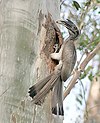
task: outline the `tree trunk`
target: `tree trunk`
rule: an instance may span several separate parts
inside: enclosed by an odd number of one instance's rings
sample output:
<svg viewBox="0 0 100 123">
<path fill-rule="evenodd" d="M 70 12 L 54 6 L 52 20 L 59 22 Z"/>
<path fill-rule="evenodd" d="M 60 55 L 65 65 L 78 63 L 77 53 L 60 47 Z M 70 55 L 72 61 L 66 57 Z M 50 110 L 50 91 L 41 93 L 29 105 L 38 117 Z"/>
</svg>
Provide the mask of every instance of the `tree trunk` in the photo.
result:
<svg viewBox="0 0 100 123">
<path fill-rule="evenodd" d="M 0 123 L 57 123 L 62 123 L 62 119 L 57 118 L 55 120 L 51 113 L 50 100 L 50 95 L 49 93 L 45 101 L 42 106 L 39 106 L 33 105 L 28 96 L 28 88 L 34 83 L 38 80 L 42 79 L 43 78 L 49 74 L 50 70 L 47 63 L 47 58 L 49 58 L 49 55 L 48 57 L 44 57 L 44 51 L 46 52 L 45 47 L 43 50 L 45 39 L 46 41 L 46 30 L 42 25 L 45 21 L 46 20 L 45 16 L 49 12 L 52 16 L 54 20 L 59 19 L 59 8 L 60 4 L 59 0 L 3 0 L 0 4 Z"/>
<path fill-rule="evenodd" d="M 87 110 L 85 114 L 85 119 L 84 123 L 100 123 L 100 77 L 96 76 L 95 76 L 92 82 L 89 95 L 87 103 Z"/>
</svg>

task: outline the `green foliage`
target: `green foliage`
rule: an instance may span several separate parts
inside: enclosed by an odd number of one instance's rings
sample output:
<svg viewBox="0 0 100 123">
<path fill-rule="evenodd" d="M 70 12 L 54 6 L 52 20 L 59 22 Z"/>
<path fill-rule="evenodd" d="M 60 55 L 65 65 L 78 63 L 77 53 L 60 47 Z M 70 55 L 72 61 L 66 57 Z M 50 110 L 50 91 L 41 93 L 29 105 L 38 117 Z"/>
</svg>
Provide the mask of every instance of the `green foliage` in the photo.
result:
<svg viewBox="0 0 100 123">
<path fill-rule="evenodd" d="M 82 90 L 80 88 L 80 92 L 76 98 L 77 101 L 81 106 L 83 102 L 81 101 L 84 99 L 84 95 L 82 94 Z"/>
<path fill-rule="evenodd" d="M 91 71 L 88 77 L 90 81 L 92 81 L 94 77 Z"/>
<path fill-rule="evenodd" d="M 100 4 L 100 0 L 96 0 L 98 4 L 99 2 Z"/>
<path fill-rule="evenodd" d="M 96 35 L 94 34 L 93 33 L 94 33 L 96 32 L 92 32 L 92 35 L 93 35 L 93 39 L 92 40 L 88 37 L 89 36 L 83 33 L 80 37 L 80 40 L 78 49 L 81 51 L 83 51 L 85 49 L 89 49 L 87 50 L 92 51 L 100 41 L 100 36 L 99 31 Z"/>
<path fill-rule="evenodd" d="M 91 2 L 91 0 L 90 0 L 86 2 L 85 5 L 86 6 L 90 6 Z"/>
<path fill-rule="evenodd" d="M 73 5 L 78 11 L 80 7 L 81 8 L 78 2 L 75 1 L 74 0 L 72 5 Z"/>
<path fill-rule="evenodd" d="M 76 97 L 76 100 L 80 103 L 78 104 L 82 105 L 82 99 L 79 99 L 79 97 Z"/>
<path fill-rule="evenodd" d="M 97 7 L 95 5 L 93 8 L 93 11 L 97 10 Z"/>
<path fill-rule="evenodd" d="M 90 47 L 88 48 L 90 51 L 93 50 L 100 41 L 100 36 L 96 37 L 95 37 L 93 42 L 92 42 Z"/>
<path fill-rule="evenodd" d="M 80 80 L 85 78 L 87 74 L 86 74 L 85 70 L 83 74 L 81 74 L 80 79 Z"/>
<path fill-rule="evenodd" d="M 78 40 L 80 40 L 78 49 L 81 50 L 83 50 L 88 44 L 89 39 L 87 35 L 83 33 L 82 35 L 81 33 L 80 39 Z"/>
<path fill-rule="evenodd" d="M 92 79 L 92 73 L 90 73 L 90 74 L 89 73 L 91 69 L 93 69 L 93 67 L 92 66 L 88 66 L 86 70 L 81 74 L 80 79 L 80 80 L 83 79 L 89 74 L 89 75 L 89 77 L 88 75 L 89 79 Z"/>
<path fill-rule="evenodd" d="M 79 92 L 79 96 L 82 100 L 83 99 L 83 95 L 80 93 Z"/>
</svg>

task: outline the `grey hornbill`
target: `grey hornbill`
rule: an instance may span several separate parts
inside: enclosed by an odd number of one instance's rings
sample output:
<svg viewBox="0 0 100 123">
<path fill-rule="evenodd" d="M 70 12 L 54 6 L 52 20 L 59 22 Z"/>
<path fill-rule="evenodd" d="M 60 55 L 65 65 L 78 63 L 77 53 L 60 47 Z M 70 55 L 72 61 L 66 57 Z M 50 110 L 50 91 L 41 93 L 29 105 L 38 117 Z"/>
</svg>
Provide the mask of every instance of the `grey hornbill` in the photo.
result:
<svg viewBox="0 0 100 123">
<path fill-rule="evenodd" d="M 32 97 L 34 105 L 35 104 L 41 104 L 41 100 L 44 99 L 44 98 L 49 91 L 52 90 L 52 104 L 51 102 L 52 108 L 52 113 L 56 115 L 64 115 L 63 106 L 63 96 L 62 91 L 63 93 L 62 85 L 63 81 L 65 82 L 68 78 L 70 76 L 75 64 L 76 60 L 76 51 L 74 43 L 75 39 L 76 40 L 80 33 L 78 29 L 74 23 L 68 19 L 66 21 L 60 20 L 56 22 L 60 24 L 61 24 L 67 28 L 69 32 L 69 36 L 63 43 L 58 53 L 55 53 L 55 52 L 51 54 L 51 58 L 59 61 L 59 64 L 56 66 L 54 71 L 50 75 L 45 78 L 41 80 L 37 83 L 33 85 L 33 86 L 29 88 L 29 93 L 30 97 Z"/>
</svg>

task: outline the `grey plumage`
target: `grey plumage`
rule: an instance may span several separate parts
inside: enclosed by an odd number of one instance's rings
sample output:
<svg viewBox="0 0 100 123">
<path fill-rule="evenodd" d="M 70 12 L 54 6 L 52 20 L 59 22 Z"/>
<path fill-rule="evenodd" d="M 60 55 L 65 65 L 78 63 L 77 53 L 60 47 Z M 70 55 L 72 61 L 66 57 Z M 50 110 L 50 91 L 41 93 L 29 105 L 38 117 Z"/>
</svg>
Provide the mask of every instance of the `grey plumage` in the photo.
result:
<svg viewBox="0 0 100 123">
<path fill-rule="evenodd" d="M 61 83 L 63 83 L 60 77 L 59 76 L 58 83 L 57 81 L 52 91 L 52 104 L 51 102 L 52 106 L 52 113 L 56 115 L 62 115 L 63 116 L 64 115 L 63 104 L 63 97 L 62 93 L 63 91 L 63 84 Z"/>
<path fill-rule="evenodd" d="M 66 21 L 56 21 L 59 23 L 64 25 L 69 31 L 69 36 L 63 43 L 59 52 L 57 53 L 52 53 L 51 56 L 52 59 L 55 59 L 59 61 L 59 63 L 55 68 L 54 72 L 34 85 L 30 88 L 29 89 L 29 93 L 32 98 L 33 98 L 33 102 L 36 104 L 41 104 L 41 101 L 51 89 L 52 91 L 52 113 L 56 115 L 64 115 L 63 106 L 62 85 L 63 80 L 65 82 L 69 77 L 70 76 L 75 64 L 76 60 L 76 52 L 74 42 L 76 38 L 77 38 L 79 34 L 79 30 L 78 29 L 75 25 L 74 23 L 67 19 Z"/>
</svg>

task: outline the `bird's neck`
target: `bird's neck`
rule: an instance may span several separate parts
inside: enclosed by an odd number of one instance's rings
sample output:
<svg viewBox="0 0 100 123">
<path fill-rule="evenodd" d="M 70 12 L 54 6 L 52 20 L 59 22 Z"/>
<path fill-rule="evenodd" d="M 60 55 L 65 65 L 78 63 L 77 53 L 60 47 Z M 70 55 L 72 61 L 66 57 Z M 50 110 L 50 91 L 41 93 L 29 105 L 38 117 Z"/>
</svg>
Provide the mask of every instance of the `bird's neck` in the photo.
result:
<svg viewBox="0 0 100 123">
<path fill-rule="evenodd" d="M 66 39 L 65 39 L 64 43 L 66 43 L 70 41 L 70 42 L 74 42 L 74 38 L 73 40 L 70 36 Z"/>
</svg>

